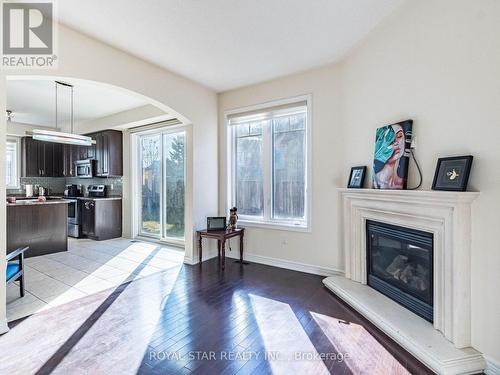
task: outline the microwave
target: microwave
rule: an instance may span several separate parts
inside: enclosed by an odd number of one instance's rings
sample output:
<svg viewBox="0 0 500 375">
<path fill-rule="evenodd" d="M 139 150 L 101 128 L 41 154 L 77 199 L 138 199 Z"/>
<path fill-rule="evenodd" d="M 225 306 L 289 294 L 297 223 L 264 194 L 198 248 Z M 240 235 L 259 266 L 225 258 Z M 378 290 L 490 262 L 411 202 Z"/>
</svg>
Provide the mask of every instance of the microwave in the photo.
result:
<svg viewBox="0 0 500 375">
<path fill-rule="evenodd" d="M 95 163 L 96 161 L 92 159 L 87 159 L 85 160 L 80 160 L 75 162 L 76 177 L 83 178 L 92 178 L 94 175 L 95 167 Z"/>
</svg>

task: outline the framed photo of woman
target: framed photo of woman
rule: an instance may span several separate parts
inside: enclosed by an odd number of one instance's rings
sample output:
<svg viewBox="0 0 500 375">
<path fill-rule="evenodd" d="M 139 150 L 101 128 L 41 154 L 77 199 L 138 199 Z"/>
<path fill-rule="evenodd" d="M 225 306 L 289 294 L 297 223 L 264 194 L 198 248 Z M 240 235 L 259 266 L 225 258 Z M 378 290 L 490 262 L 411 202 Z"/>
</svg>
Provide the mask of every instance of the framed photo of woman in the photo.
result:
<svg viewBox="0 0 500 375">
<path fill-rule="evenodd" d="M 408 167 L 409 163 L 410 149 L 412 138 L 412 120 L 408 120 L 381 127 L 376 130 L 375 146 L 372 179 L 372 188 L 377 189 L 406 189 L 407 185 Z"/>
</svg>

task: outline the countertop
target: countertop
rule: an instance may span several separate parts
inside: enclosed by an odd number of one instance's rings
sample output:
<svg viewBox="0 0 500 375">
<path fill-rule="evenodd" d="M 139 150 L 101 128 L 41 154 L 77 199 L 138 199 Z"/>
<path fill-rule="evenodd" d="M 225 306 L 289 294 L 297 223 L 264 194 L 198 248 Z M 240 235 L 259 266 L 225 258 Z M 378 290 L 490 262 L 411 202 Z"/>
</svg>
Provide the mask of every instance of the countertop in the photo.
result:
<svg viewBox="0 0 500 375">
<path fill-rule="evenodd" d="M 121 200 L 122 198 L 123 197 L 116 196 L 113 196 L 109 197 L 78 197 L 75 199 L 82 200 Z"/>
<path fill-rule="evenodd" d="M 8 203 L 7 201 L 7 206 L 14 206 L 35 205 L 58 204 L 68 204 L 70 200 L 74 199 L 81 200 L 92 200 L 90 201 L 99 200 L 120 200 L 123 198 L 119 196 L 101 197 L 82 197 L 70 198 L 62 196 L 46 196 L 47 200 L 45 201 L 37 201 L 38 197 L 15 196 L 16 198 L 16 203 Z"/>
<path fill-rule="evenodd" d="M 64 204 L 69 204 L 69 201 L 62 199 L 51 199 L 44 201 L 39 201 L 35 198 L 36 199 L 20 199 L 15 202 L 17 203 L 8 203 L 7 201 L 7 206 L 9 207 L 11 206 L 42 205 Z"/>
</svg>

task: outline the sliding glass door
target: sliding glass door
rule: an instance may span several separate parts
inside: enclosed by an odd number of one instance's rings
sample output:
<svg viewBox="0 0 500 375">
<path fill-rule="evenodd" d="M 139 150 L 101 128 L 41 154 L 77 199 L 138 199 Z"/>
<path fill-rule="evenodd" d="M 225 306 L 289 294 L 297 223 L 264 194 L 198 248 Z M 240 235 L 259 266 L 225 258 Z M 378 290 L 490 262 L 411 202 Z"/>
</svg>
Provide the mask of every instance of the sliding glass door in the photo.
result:
<svg viewBox="0 0 500 375">
<path fill-rule="evenodd" d="M 140 235 L 153 237 L 164 240 L 184 241 L 185 181 L 185 131 L 165 131 L 160 133 L 140 135 L 139 140 L 140 168 L 141 182 L 141 217 L 139 231 Z"/>
</svg>

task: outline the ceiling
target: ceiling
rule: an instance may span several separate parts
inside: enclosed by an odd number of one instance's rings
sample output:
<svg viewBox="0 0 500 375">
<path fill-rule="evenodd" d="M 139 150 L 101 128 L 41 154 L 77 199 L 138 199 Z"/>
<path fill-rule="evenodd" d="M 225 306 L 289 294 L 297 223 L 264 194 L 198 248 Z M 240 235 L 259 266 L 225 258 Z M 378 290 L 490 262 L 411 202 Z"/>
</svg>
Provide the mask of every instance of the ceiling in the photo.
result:
<svg viewBox="0 0 500 375">
<path fill-rule="evenodd" d="M 406 0 L 168 0 L 66 0 L 58 2 L 59 19 L 64 24 L 150 62 L 187 77 L 219 92 L 275 78 L 339 60 L 377 25 L 386 16 Z"/>
<path fill-rule="evenodd" d="M 55 119 L 55 82 L 51 80 L 9 79 L 6 83 L 7 109 L 12 110 L 14 115 L 12 121 L 27 124 L 52 127 L 56 128 Z M 85 122 L 98 119 L 145 105 L 150 103 L 145 99 L 111 87 L 97 84 L 90 81 L 84 81 L 78 80 L 77 82 L 65 81 L 74 84 L 74 123 L 75 127 Z M 69 91 L 63 87 L 58 90 L 58 124 L 63 127 L 67 126 L 70 121 L 71 96 Z"/>
</svg>

